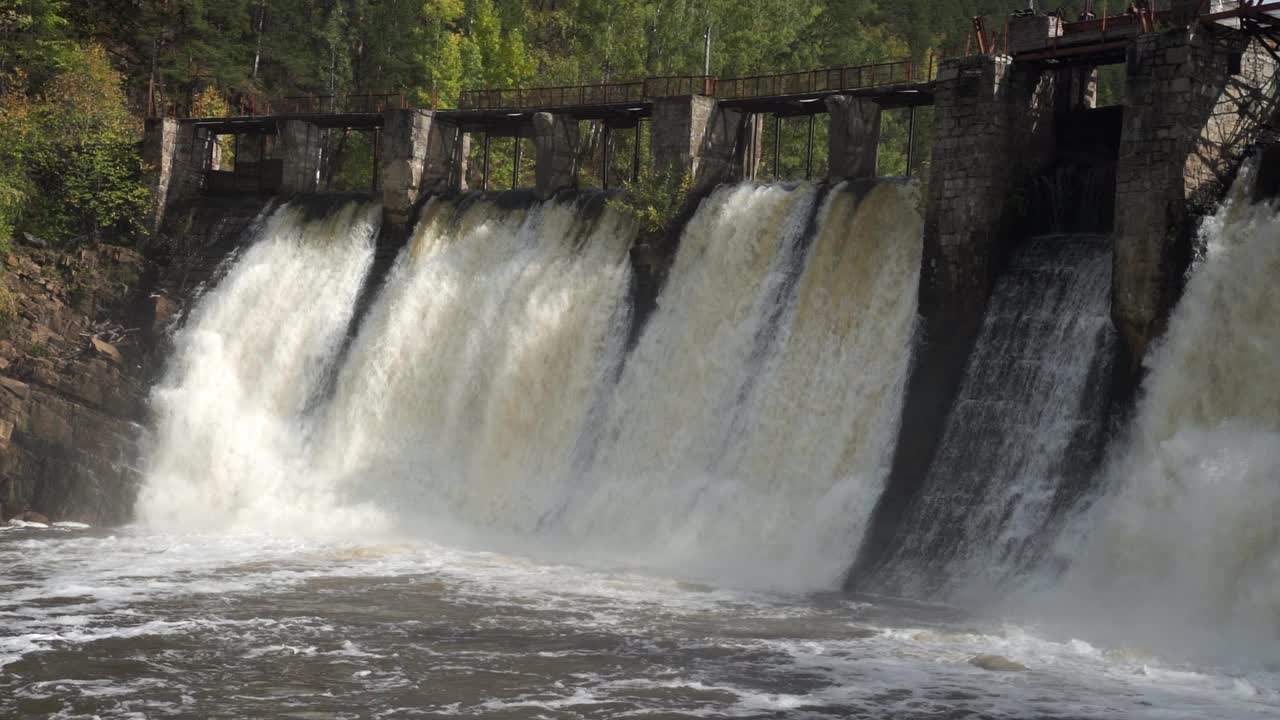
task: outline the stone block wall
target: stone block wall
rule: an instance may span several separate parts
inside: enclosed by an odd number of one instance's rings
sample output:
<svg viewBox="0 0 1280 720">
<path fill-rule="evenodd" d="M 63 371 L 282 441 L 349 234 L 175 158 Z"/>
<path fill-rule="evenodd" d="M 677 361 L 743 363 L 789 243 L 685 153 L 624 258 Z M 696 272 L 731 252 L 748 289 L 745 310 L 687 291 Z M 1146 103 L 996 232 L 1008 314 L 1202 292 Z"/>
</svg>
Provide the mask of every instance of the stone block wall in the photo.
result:
<svg viewBox="0 0 1280 720">
<path fill-rule="evenodd" d="M 1141 36 L 1130 50 L 1127 66 L 1126 110 L 1117 171 L 1113 318 L 1135 365 L 1153 340 L 1159 335 L 1180 293 L 1185 272 L 1192 258 L 1199 220 L 1220 201 L 1276 106 L 1276 69 L 1273 61 L 1263 48 L 1230 29 L 1193 29 Z"/>
<path fill-rule="evenodd" d="M 1005 58 L 980 56 L 947 61 L 939 70 L 935 109 L 934 145 L 925 224 L 925 253 L 921 287 L 921 304 L 924 311 L 946 310 L 958 313 L 981 313 L 992 283 L 994 270 L 1002 254 L 1009 229 L 1025 200 L 1021 195 L 1028 177 L 1046 168 L 1053 156 L 1054 84 L 1052 74 L 1015 67 Z"/>
</svg>

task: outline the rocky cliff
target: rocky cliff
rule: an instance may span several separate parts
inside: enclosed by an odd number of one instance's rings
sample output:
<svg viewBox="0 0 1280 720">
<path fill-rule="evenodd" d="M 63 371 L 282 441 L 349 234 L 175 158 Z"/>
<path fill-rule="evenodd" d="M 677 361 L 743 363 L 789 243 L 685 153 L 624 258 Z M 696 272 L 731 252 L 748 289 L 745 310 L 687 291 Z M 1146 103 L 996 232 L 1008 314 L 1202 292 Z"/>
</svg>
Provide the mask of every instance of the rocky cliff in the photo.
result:
<svg viewBox="0 0 1280 720">
<path fill-rule="evenodd" d="M 243 238 L 264 204 L 260 199 L 210 200 L 176 211 L 169 226 L 145 252 L 107 244 L 67 251 L 19 241 L 2 259 L 0 302 L 0 520 L 73 520 L 98 525 L 128 522 L 139 479 L 139 459 L 145 436 L 148 386 L 162 372 L 168 334 L 181 320 L 181 310 L 209 280 L 222 258 Z"/>
</svg>

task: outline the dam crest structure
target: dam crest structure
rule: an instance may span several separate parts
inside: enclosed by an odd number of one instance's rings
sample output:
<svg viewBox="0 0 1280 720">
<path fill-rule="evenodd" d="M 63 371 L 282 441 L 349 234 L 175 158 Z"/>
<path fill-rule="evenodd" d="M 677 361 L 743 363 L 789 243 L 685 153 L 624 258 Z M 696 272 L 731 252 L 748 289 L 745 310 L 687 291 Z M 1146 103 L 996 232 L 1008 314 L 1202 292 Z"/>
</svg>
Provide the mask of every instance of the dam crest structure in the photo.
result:
<svg viewBox="0 0 1280 720">
<path fill-rule="evenodd" d="M 858 186 L 876 177 L 884 111 L 907 110 L 907 174 L 916 167 L 917 108 L 932 107 L 932 152 L 926 175 L 915 338 L 889 479 L 874 509 L 851 578 L 872 577 L 888 562 L 944 444 L 963 444 L 946 426 L 951 410 L 967 387 L 966 366 L 975 353 L 993 297 L 1018 296 L 1018 288 L 998 290 L 1007 272 L 1059 254 L 1049 248 L 1029 259 L 1019 252 L 1030 238 L 1061 234 L 1063 243 L 1087 235 L 1087 265 L 1109 264 L 1109 299 L 1101 310 L 1086 302 L 1091 317 L 1107 317 L 1115 338 L 1096 344 L 1107 352 L 1105 389 L 1083 366 L 1079 381 L 1120 407 L 1131 400 L 1152 343 L 1163 334 L 1196 254 L 1198 227 L 1223 199 L 1248 156 L 1260 156 L 1255 195 L 1274 195 L 1280 183 L 1280 91 L 1280 2 L 1177 0 L 1171 9 L 1068 22 L 1057 16 L 1026 11 L 1011 16 L 1002 35 L 975 23 L 978 41 L 962 54 L 744 78 L 674 77 L 570 87 L 466 91 L 456 110 L 411 109 L 388 97 L 291 99 L 273 113 L 220 118 L 151 118 L 143 145 L 158 203 L 153 223 L 158 228 L 175 205 L 218 193 L 286 197 L 313 194 L 321 188 L 325 133 L 357 131 L 373 133 L 376 171 L 369 186 L 382 198 L 374 264 L 347 334 L 353 337 L 366 307 L 430 199 L 464 192 L 478 175 L 479 190 L 488 190 L 499 173 L 489 165 L 493 138 L 516 138 L 511 187 L 521 183 L 521 138 L 534 145 L 532 198 L 546 202 L 579 189 L 584 123 L 597 123 L 604 137 L 603 186 L 609 187 L 609 135 L 631 132 L 631 179 L 638 179 L 643 165 L 690 178 L 691 207 L 724 184 L 753 181 L 771 159 L 776 173 L 782 120 L 808 121 L 804 174 L 814 175 L 815 115 L 828 114 L 826 180 Z M 651 307 L 665 280 L 679 243 L 647 241 L 630 249 L 632 283 L 644 289 L 632 306 Z M 1123 105 L 1096 108 L 1098 68 L 1124 67 Z M 256 148 L 256 160 L 222 169 L 220 139 L 229 136 L 238 147 Z M 478 172 L 470 166 L 476 140 L 483 144 Z M 775 156 L 763 151 L 771 117 Z M 641 128 L 648 129 L 648 157 L 642 153 Z"/>
</svg>

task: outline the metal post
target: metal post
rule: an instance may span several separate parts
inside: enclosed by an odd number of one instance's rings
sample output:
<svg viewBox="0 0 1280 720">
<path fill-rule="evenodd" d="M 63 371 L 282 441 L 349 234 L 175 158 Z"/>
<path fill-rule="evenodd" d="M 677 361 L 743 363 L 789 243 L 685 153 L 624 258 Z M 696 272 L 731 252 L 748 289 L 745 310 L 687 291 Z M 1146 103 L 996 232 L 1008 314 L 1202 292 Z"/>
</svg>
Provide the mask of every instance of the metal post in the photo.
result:
<svg viewBox="0 0 1280 720">
<path fill-rule="evenodd" d="M 514 156 L 512 176 L 511 187 L 513 190 L 518 188 L 521 159 L 521 138 L 517 129 L 514 139 Z"/>
<path fill-rule="evenodd" d="M 912 105 L 909 109 L 909 122 L 907 144 L 907 161 L 906 176 L 911 178 L 914 159 L 914 140 L 916 120 L 916 106 Z"/>
<path fill-rule="evenodd" d="M 815 128 L 815 115 L 810 113 L 809 118 L 806 156 L 806 179 L 811 179 L 813 172 L 813 152 Z"/>
<path fill-rule="evenodd" d="M 773 176 L 775 180 L 779 179 L 780 148 L 781 142 L 781 115 L 775 115 L 774 147 L 773 170 Z"/>
<path fill-rule="evenodd" d="M 637 119 L 633 142 L 632 173 L 632 182 L 635 183 L 639 181 L 640 167 L 641 127 L 641 121 Z"/>
<path fill-rule="evenodd" d="M 611 134 L 610 126 L 605 122 L 602 135 L 602 159 L 601 180 L 603 189 L 608 189 L 609 185 L 609 164 L 610 160 L 609 153 L 609 146 Z"/>
<path fill-rule="evenodd" d="M 372 142 L 373 146 L 372 150 L 373 154 L 373 171 L 371 177 L 370 191 L 376 193 L 378 188 L 378 184 L 380 165 L 380 130 L 375 128 L 373 132 Z"/>
<path fill-rule="evenodd" d="M 486 129 L 483 145 L 482 179 L 481 188 L 482 192 L 488 190 L 490 150 L 490 142 L 491 138 L 490 133 Z"/>
</svg>

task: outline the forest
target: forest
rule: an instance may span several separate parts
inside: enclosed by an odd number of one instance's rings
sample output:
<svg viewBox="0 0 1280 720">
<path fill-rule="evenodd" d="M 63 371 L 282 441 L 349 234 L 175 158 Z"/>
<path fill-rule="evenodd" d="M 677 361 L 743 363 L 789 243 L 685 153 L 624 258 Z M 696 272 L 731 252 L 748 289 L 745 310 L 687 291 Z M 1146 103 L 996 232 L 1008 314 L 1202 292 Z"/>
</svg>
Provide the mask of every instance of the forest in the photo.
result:
<svg viewBox="0 0 1280 720">
<path fill-rule="evenodd" d="M 77 0 L 0 0 L 0 241 L 18 230 L 69 243 L 111 234 L 118 237 L 138 236 L 148 195 L 138 180 L 141 119 L 149 115 L 207 116 L 266 110 L 289 96 L 399 94 L 412 107 L 452 108 L 464 89 L 584 84 L 703 72 L 705 36 L 711 33 L 711 74 L 727 77 L 915 57 L 962 46 L 975 14 L 1001 18 L 1024 4 L 1005 0 Z M 344 144 L 348 161 L 327 174 L 334 190 L 360 184 L 370 171 L 369 138 L 354 138 Z M 789 122 L 783 133 L 781 177 L 804 175 L 805 123 Z M 904 174 L 904 120 L 886 115 L 884 174 Z M 495 163 L 509 162 L 511 147 L 494 147 Z M 613 152 L 623 163 L 631 154 L 624 145 Z"/>
</svg>

